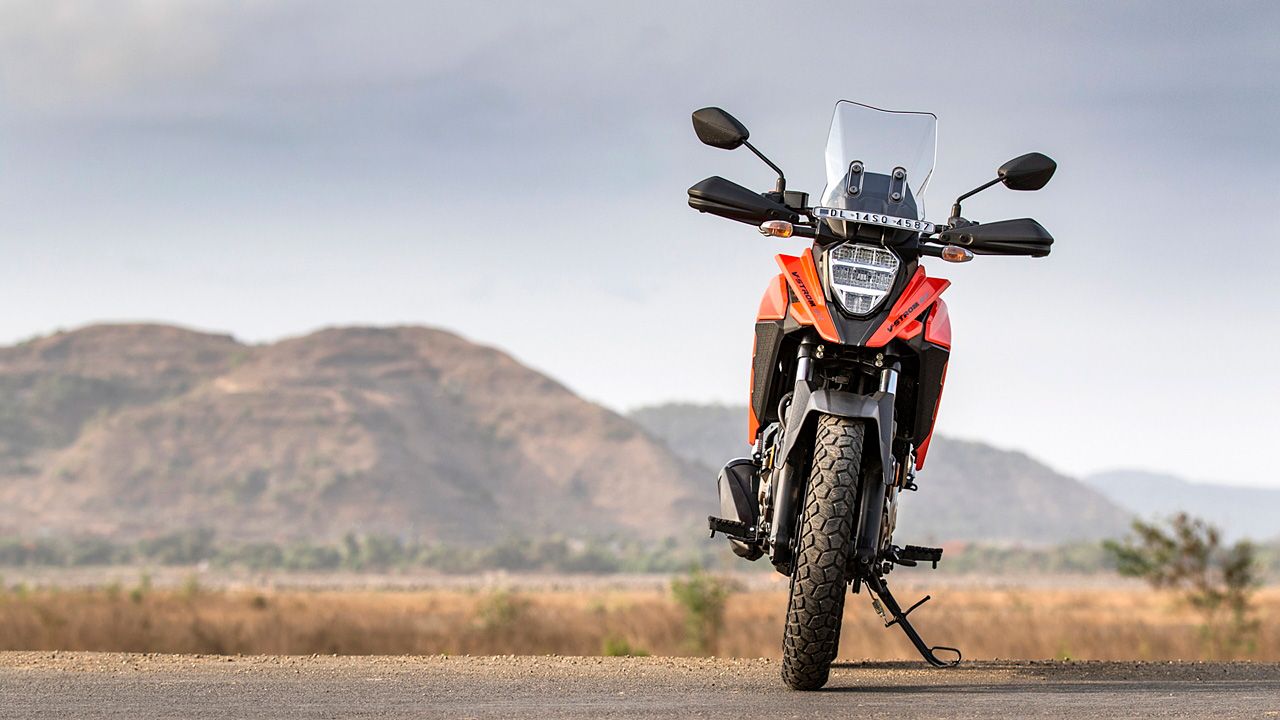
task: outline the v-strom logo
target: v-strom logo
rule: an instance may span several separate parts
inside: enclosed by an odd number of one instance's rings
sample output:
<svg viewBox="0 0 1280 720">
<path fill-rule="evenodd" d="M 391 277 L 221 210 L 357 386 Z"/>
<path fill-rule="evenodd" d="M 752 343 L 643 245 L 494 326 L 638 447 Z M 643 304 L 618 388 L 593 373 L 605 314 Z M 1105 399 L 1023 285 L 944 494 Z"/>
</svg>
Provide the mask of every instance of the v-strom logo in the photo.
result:
<svg viewBox="0 0 1280 720">
<path fill-rule="evenodd" d="M 920 302 L 918 301 L 910 306 L 907 310 L 902 313 L 887 326 L 890 331 L 896 330 L 898 326 L 911 317 L 920 306 Z"/>
<path fill-rule="evenodd" d="M 817 307 L 818 305 L 813 297 L 799 272 L 793 270 L 791 273 L 795 286 L 800 292 L 810 307 Z"/>
</svg>

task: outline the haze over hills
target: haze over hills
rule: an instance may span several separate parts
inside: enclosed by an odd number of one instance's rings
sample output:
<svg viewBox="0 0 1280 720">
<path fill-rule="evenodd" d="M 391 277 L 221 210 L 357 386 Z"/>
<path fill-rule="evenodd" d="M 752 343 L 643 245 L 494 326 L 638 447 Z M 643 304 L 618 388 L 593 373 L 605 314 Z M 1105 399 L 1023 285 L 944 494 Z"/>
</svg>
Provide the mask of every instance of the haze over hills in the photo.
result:
<svg viewBox="0 0 1280 720">
<path fill-rule="evenodd" d="M 1131 514 L 1081 482 L 1058 473 L 1023 453 L 1001 450 L 985 444 L 938 437 L 933 441 L 925 470 L 919 475 L 920 492 L 904 494 L 899 513 L 899 538 L 914 543 L 966 540 L 1047 543 L 1114 537 L 1126 533 Z M 682 455 L 710 467 L 719 467 L 726 459 L 749 455 L 750 449 L 746 444 L 746 409 L 742 407 L 669 404 L 634 410 L 630 416 Z"/>
<path fill-rule="evenodd" d="M 1083 481 L 1097 489 L 1114 502 L 1136 514 L 1147 518 L 1168 516 L 1181 512 L 1187 512 L 1208 521 L 1222 529 L 1229 538 L 1246 537 L 1261 541 L 1280 539 L 1280 489 L 1195 483 L 1171 475 L 1131 470 L 1117 470 L 1086 476 Z"/>
<path fill-rule="evenodd" d="M 624 417 L 583 400 L 553 380 L 521 365 L 510 356 L 442 331 L 415 327 L 330 329 L 268 345 L 248 346 L 229 337 L 155 325 L 93 326 L 0 349 L 0 534 L 79 533 L 128 538 L 194 527 L 213 527 L 221 537 L 239 539 L 333 539 L 351 530 L 459 542 L 482 542 L 547 533 L 584 536 L 617 533 L 656 538 L 686 534 L 714 499 L 714 490 L 696 466 L 680 458 Z"/>
</svg>

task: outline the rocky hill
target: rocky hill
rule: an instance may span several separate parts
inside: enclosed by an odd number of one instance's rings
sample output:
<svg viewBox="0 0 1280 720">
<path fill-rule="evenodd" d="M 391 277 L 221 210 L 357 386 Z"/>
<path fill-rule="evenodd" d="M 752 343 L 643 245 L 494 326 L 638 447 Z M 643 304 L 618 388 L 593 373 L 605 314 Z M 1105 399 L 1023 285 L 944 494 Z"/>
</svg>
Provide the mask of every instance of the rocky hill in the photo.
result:
<svg viewBox="0 0 1280 720">
<path fill-rule="evenodd" d="M 747 454 L 741 408 L 674 405 L 643 409 L 626 418 L 576 396 L 564 387 L 502 353 L 442 331 L 418 327 L 330 329 L 268 345 L 248 345 L 228 337 L 157 325 L 103 325 L 49 336 L 0 349 L 0 536 L 45 537 L 86 534 L 127 540 L 206 526 L 224 540 L 333 540 L 351 532 L 476 544 L 549 535 L 588 537 L 614 534 L 640 538 L 697 538 L 705 515 L 715 509 L 714 471 L 725 458 Z M 922 492 L 906 496 L 901 514 L 902 537 L 917 542 L 960 540 L 1053 542 L 1123 533 L 1129 515 L 1095 491 L 1019 453 L 939 438 L 920 481 Z"/>
<path fill-rule="evenodd" d="M 225 336 L 154 325 L 93 326 L 0 349 L 0 535 L 74 533 L 129 538 L 203 526 L 231 539 L 334 539 L 351 530 L 457 542 L 482 542 L 550 533 L 577 536 L 620 533 L 653 538 L 683 535 L 714 500 L 714 489 L 694 462 L 685 461 L 626 418 L 579 398 L 560 384 L 521 365 L 508 355 L 442 331 L 416 327 L 331 329 L 269 345 L 249 346 Z"/>
<path fill-rule="evenodd" d="M 1119 536 L 1128 528 L 1130 515 L 1090 486 L 1056 472 L 1023 453 L 1001 450 L 986 444 L 938 437 L 933 440 L 927 464 L 917 480 L 921 491 L 904 495 L 899 514 L 899 538 L 906 542 L 920 543 L 972 540 L 1003 542 L 1051 543 Z M 689 460 L 717 468 L 726 459 L 750 454 L 746 442 L 746 409 L 740 407 L 673 404 L 637 409 L 630 416 Z"/>
</svg>

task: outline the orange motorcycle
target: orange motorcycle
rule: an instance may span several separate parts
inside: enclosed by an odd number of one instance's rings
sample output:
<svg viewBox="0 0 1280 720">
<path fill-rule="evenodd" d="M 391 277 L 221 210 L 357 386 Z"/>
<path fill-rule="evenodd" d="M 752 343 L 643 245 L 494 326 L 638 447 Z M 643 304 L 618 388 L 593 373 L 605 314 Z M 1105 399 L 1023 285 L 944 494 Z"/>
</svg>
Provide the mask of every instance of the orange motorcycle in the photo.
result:
<svg viewBox="0 0 1280 720">
<path fill-rule="evenodd" d="M 940 562 L 942 549 L 893 543 L 900 493 L 917 490 L 916 476 L 925 464 L 952 346 L 948 309 L 941 297 L 950 281 L 928 276 L 920 261 L 923 256 L 964 263 L 977 255 L 1048 256 L 1053 239 L 1037 221 L 1028 218 L 979 224 L 960 218 L 962 200 L 999 182 L 1012 190 L 1039 190 L 1051 179 L 1057 164 L 1040 152 L 1019 156 L 999 168 L 996 178 L 958 198 L 945 224 L 925 221 L 923 198 L 934 168 L 937 117 L 928 113 L 887 111 L 843 100 L 836 105 L 826 150 L 826 186 L 817 205 L 810 205 L 808 193 L 787 190 L 784 174 L 749 142 L 748 129 L 719 107 L 693 112 L 693 125 L 701 142 L 722 149 L 748 148 L 779 174 L 775 189 L 760 194 L 720 177 L 707 178 L 687 190 L 691 208 L 757 226 L 765 236 L 811 238 L 812 246 L 798 255 L 777 255 L 780 272 L 767 286 L 757 314 L 751 376 L 747 441 L 754 447 L 751 457 L 730 461 L 719 474 L 720 517 L 709 517 L 710 532 L 727 536 L 735 554 L 752 561 L 764 557 L 792 581 L 784 633 L 782 677 L 792 689 L 817 689 L 825 684 L 838 648 L 846 590 L 868 589 L 887 626 L 898 624 L 927 662 L 940 668 L 960 662 L 958 649 L 926 645 L 907 618 L 927 597 L 904 610 L 890 592 L 885 578 L 894 567 Z"/>
</svg>

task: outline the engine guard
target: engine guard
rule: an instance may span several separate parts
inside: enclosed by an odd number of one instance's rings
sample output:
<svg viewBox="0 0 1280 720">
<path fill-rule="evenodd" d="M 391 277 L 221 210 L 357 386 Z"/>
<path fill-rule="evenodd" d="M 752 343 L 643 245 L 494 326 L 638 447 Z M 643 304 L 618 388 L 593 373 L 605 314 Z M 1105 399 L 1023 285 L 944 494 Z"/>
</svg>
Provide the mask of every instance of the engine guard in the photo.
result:
<svg viewBox="0 0 1280 720">
<path fill-rule="evenodd" d="M 749 528 L 756 528 L 759 521 L 758 486 L 758 468 L 752 460 L 743 458 L 730 461 L 720 472 L 717 480 L 721 518 L 735 521 Z M 754 561 L 763 555 L 762 548 L 730 537 L 729 542 L 735 555 Z"/>
</svg>

